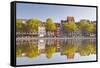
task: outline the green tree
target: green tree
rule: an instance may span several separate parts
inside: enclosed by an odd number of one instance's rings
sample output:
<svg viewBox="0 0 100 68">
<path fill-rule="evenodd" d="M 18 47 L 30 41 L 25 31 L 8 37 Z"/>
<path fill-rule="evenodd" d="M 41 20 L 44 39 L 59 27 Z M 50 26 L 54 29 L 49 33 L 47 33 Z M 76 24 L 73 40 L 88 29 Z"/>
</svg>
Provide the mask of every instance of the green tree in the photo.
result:
<svg viewBox="0 0 100 68">
<path fill-rule="evenodd" d="M 48 18 L 46 21 L 46 30 L 49 31 L 55 31 L 56 30 L 56 26 L 53 22 L 52 19 Z"/>
<path fill-rule="evenodd" d="M 67 35 L 70 36 L 74 36 L 75 35 L 74 32 L 76 32 L 78 30 L 77 26 L 75 22 L 68 22 L 64 23 L 63 27 L 66 32 L 67 30 Z"/>
<path fill-rule="evenodd" d="M 74 32 L 78 30 L 77 25 L 73 22 L 68 22 L 64 23 L 63 27 L 64 25 L 64 30 L 68 30 L 69 31 Z"/>
<path fill-rule="evenodd" d="M 88 24 L 86 30 L 89 32 L 93 32 L 95 28 L 94 24 L 93 23 L 89 23 L 91 24 Z"/>
<path fill-rule="evenodd" d="M 38 28 L 40 24 L 40 20 L 36 19 L 29 19 L 27 22 L 27 31 L 30 32 L 38 32 Z"/>
<path fill-rule="evenodd" d="M 16 31 L 18 32 L 22 32 L 24 28 L 24 22 L 23 24 L 21 19 L 17 19 L 16 22 Z"/>
<path fill-rule="evenodd" d="M 80 19 L 79 27 L 82 32 L 83 35 L 89 35 L 94 32 L 95 28 L 95 25 L 91 22 L 87 20 L 83 19 L 81 21 Z"/>
<path fill-rule="evenodd" d="M 93 32 L 95 28 L 95 25 L 89 21 L 84 19 L 82 20 L 80 20 L 80 24 L 79 25 L 81 30 L 83 30 L 89 32 Z"/>
</svg>

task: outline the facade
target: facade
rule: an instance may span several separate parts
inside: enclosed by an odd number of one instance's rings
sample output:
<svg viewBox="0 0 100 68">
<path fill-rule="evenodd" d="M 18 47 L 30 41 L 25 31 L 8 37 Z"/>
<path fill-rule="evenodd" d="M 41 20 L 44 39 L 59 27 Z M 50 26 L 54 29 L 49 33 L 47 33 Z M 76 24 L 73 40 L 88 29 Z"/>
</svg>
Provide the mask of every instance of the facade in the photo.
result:
<svg viewBox="0 0 100 68">
<path fill-rule="evenodd" d="M 55 30 L 54 34 L 56 37 L 60 37 L 61 35 L 61 24 L 59 23 L 55 23 L 56 27 L 56 32 Z"/>
<path fill-rule="evenodd" d="M 67 16 L 67 22 L 74 22 L 74 17 L 72 16 Z"/>
<path fill-rule="evenodd" d="M 74 17 L 72 16 L 67 16 L 67 19 L 65 20 L 61 20 L 61 23 L 71 22 L 75 22 Z"/>
<path fill-rule="evenodd" d="M 39 27 L 38 28 L 38 36 L 41 37 L 45 37 L 46 35 L 46 31 L 44 23 L 41 23 Z"/>
</svg>

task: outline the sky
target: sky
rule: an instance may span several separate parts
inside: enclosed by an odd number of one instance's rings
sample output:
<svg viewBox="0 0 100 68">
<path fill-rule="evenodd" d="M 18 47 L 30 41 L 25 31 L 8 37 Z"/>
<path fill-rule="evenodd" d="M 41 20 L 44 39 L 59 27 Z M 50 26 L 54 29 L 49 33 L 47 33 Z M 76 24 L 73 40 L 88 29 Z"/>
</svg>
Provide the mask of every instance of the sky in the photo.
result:
<svg viewBox="0 0 100 68">
<path fill-rule="evenodd" d="M 47 18 L 51 18 L 53 21 L 54 22 L 60 22 L 62 20 L 66 20 L 67 18 L 67 16 L 73 16 L 75 20 L 75 22 L 77 22 L 81 20 L 82 19 L 87 19 L 91 21 L 96 21 L 96 8 L 94 7 L 84 7 L 72 6 L 68 6 L 54 5 L 50 5 L 40 4 L 36 4 L 22 3 L 17 3 L 16 6 L 16 15 L 17 19 L 27 19 L 36 18 L 44 22 L 45 22 Z"/>
</svg>

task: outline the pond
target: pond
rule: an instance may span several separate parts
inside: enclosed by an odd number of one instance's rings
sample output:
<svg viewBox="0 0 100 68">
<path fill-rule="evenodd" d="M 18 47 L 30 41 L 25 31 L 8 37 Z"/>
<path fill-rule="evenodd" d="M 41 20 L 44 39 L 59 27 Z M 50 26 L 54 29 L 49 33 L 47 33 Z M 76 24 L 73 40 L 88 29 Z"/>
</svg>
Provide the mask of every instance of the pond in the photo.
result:
<svg viewBox="0 0 100 68">
<path fill-rule="evenodd" d="M 65 63 L 72 62 L 88 61 L 96 61 L 96 39 L 32 39 L 34 40 L 26 41 L 17 41 L 16 44 L 16 64 L 18 65 L 22 65 L 41 64 L 56 63 L 62 63 L 67 62 Z"/>
</svg>

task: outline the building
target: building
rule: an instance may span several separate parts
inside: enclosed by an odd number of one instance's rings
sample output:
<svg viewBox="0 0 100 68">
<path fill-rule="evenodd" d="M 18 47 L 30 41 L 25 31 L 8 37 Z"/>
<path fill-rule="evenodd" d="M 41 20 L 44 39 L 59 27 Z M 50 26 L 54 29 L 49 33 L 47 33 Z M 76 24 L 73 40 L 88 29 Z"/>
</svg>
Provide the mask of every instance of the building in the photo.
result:
<svg viewBox="0 0 100 68">
<path fill-rule="evenodd" d="M 67 16 L 67 19 L 65 20 L 61 20 L 61 23 L 71 22 L 75 22 L 74 17 L 72 16 Z"/>
<path fill-rule="evenodd" d="M 45 24 L 43 23 L 41 23 L 38 28 L 38 36 L 41 37 L 45 37 L 46 35 L 46 31 Z"/>
<path fill-rule="evenodd" d="M 74 22 L 74 17 L 72 16 L 67 16 L 67 22 Z"/>
<path fill-rule="evenodd" d="M 54 34 L 56 37 L 60 37 L 61 35 L 61 24 L 59 23 L 55 23 L 56 27 L 56 32 L 55 30 Z"/>
</svg>

